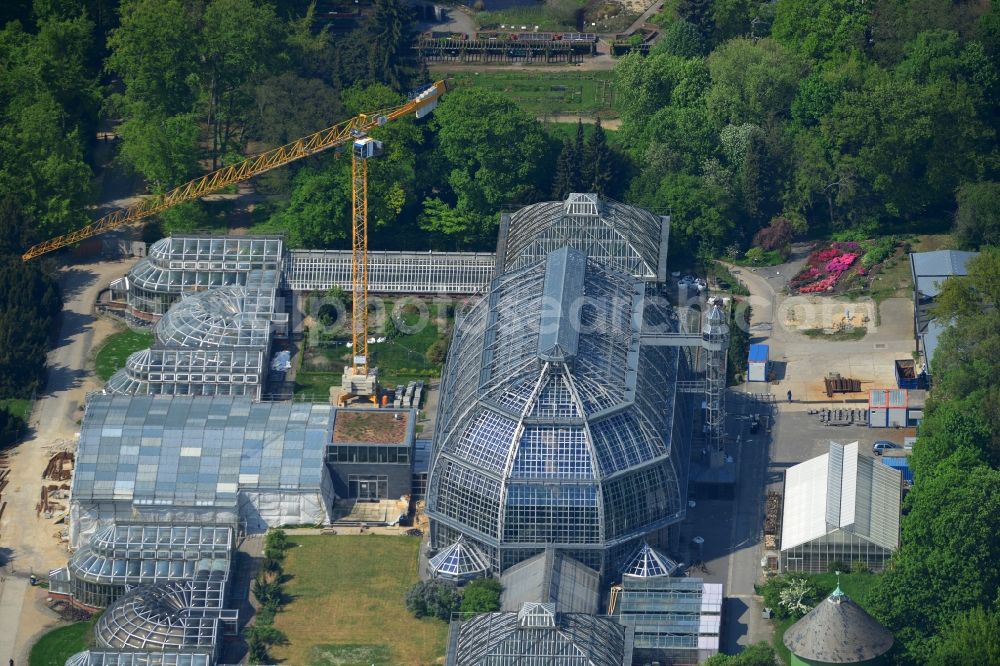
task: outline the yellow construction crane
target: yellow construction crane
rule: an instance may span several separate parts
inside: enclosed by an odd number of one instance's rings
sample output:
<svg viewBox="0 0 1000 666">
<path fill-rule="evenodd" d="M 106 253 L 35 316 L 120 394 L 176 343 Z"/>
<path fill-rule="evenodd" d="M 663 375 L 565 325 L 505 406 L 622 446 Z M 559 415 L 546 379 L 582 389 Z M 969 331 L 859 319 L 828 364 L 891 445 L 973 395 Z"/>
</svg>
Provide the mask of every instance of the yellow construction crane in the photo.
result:
<svg viewBox="0 0 1000 666">
<path fill-rule="evenodd" d="M 350 142 L 352 146 L 352 364 L 345 367 L 342 385 L 345 401 L 351 396 L 370 396 L 373 402 L 377 401 L 377 370 L 369 366 L 368 341 L 368 244 L 367 159 L 381 155 L 382 143 L 367 136 L 368 131 L 411 113 L 421 118 L 430 113 L 447 90 L 447 83 L 443 79 L 429 86 L 404 105 L 380 113 L 362 114 L 278 148 L 248 158 L 237 164 L 223 168 L 191 181 L 164 194 L 149 197 L 130 207 L 117 210 L 78 230 L 33 246 L 21 258 L 26 261 L 99 234 L 137 222 L 180 203 L 193 200 L 297 160 Z"/>
<path fill-rule="evenodd" d="M 300 159 L 355 140 L 359 132 L 363 134 L 390 121 L 413 113 L 419 118 L 431 112 L 447 89 L 447 83 L 442 80 L 431 85 L 413 99 L 398 107 L 378 113 L 362 114 L 283 146 L 250 157 L 234 165 L 225 167 L 184 184 L 164 194 L 147 197 L 135 205 L 115 211 L 76 231 L 45 241 L 30 248 L 21 257 L 25 261 L 105 232 L 140 221 L 180 203 L 193 200 Z"/>
</svg>

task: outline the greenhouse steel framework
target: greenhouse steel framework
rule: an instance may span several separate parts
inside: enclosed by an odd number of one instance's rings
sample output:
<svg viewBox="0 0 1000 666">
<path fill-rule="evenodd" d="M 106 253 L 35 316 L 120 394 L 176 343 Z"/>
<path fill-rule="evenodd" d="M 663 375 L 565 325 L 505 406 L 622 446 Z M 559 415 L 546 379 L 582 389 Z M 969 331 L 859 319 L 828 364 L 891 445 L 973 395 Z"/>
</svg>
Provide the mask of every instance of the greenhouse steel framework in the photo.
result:
<svg viewBox="0 0 1000 666">
<path fill-rule="evenodd" d="M 165 314 L 182 293 L 226 286 L 240 286 L 246 284 L 249 274 L 254 271 L 281 271 L 284 255 L 284 244 L 281 236 L 195 236 L 185 235 L 164 238 L 152 244 L 146 257 L 140 260 L 125 276 L 111 283 L 112 307 L 122 309 L 126 317 L 137 321 L 153 323 Z"/>
<path fill-rule="evenodd" d="M 683 519 L 690 408 L 685 395 L 676 391 L 676 381 L 688 372 L 687 357 L 679 347 L 640 345 L 643 326 L 677 330 L 673 312 L 658 299 L 646 299 L 644 281 L 618 270 L 608 257 L 589 258 L 578 250 L 566 247 L 549 253 L 546 259 L 499 276 L 488 293 L 459 315 L 445 371 L 430 474 L 427 512 L 431 520 L 432 547 L 445 548 L 463 536 L 488 555 L 495 574 L 550 547 L 557 548 L 609 577 L 616 575 L 624 558 L 633 553 L 641 538 Z"/>
<path fill-rule="evenodd" d="M 114 650 L 182 651 L 187 650 L 217 654 L 224 633 L 236 633 L 239 612 L 224 608 L 227 586 L 225 581 L 202 579 L 196 580 L 172 581 L 137 587 L 110 606 L 99 618 L 94 629 L 94 640 L 99 649 Z"/>
<path fill-rule="evenodd" d="M 215 662 L 213 655 L 207 652 L 167 652 L 88 650 L 73 655 L 66 662 L 65 666 L 213 666 Z"/>
<path fill-rule="evenodd" d="M 489 283 L 494 271 L 495 255 L 491 253 L 445 252 L 398 252 L 369 250 L 368 255 L 368 290 L 374 293 L 450 294 L 454 295 L 476 293 Z M 285 269 L 286 283 L 292 291 L 326 291 L 336 286 L 347 291 L 351 289 L 351 252 L 346 250 L 291 250 Z"/>
<path fill-rule="evenodd" d="M 195 579 L 211 579 L 225 581 L 228 577 L 233 545 L 234 530 L 231 526 L 124 523 L 111 524 L 95 533 L 86 545 L 78 549 L 71 557 L 67 568 L 50 572 L 50 593 L 69 596 L 79 603 L 92 608 L 103 608 L 120 598 L 128 587 L 174 580 Z"/>
<path fill-rule="evenodd" d="M 625 631 L 612 619 L 577 613 L 557 613 L 553 604 L 527 603 L 517 612 L 484 613 L 467 620 L 452 622 L 446 666 L 517 666 L 525 664 L 543 664 L 547 666 L 621 666 L 625 657 Z"/>
<path fill-rule="evenodd" d="M 669 217 L 656 215 L 645 210 L 587 193 L 573 193 L 564 201 L 544 202 L 527 206 L 511 214 L 502 215 L 498 245 L 497 274 L 536 264 L 554 251 L 568 245 L 602 261 L 611 267 L 647 281 L 666 281 L 667 246 L 669 237 Z"/>
</svg>

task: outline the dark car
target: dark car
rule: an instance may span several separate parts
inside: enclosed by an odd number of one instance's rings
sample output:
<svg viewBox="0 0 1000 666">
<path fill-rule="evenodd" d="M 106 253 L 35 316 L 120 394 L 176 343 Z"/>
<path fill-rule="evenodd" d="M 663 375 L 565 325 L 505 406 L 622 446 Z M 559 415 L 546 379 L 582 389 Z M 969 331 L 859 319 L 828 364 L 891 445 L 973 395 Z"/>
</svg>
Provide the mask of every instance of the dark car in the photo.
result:
<svg viewBox="0 0 1000 666">
<path fill-rule="evenodd" d="M 874 442 L 872 451 L 874 455 L 882 455 L 883 451 L 890 449 L 899 449 L 903 447 L 893 442 L 884 440 L 879 440 Z"/>
</svg>

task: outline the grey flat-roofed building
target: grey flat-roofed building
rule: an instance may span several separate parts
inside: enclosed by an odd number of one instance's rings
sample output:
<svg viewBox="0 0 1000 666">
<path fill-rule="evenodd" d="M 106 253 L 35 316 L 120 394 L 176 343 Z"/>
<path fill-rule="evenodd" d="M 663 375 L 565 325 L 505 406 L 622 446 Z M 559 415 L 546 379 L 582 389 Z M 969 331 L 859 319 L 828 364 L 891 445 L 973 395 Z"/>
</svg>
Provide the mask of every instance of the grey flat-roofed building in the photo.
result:
<svg viewBox="0 0 1000 666">
<path fill-rule="evenodd" d="M 185 397 L 93 395 L 88 403 L 81 431 L 71 493 L 70 544 L 76 548 L 101 525 L 117 520 L 192 523 L 238 524 L 252 532 L 281 524 L 328 523 L 334 495 L 329 472 L 324 462 L 331 433 L 333 407 L 329 405 L 294 403 L 255 403 L 244 397 Z"/>
<path fill-rule="evenodd" d="M 338 498 L 366 501 L 383 500 L 397 500 L 413 491 L 414 440 L 417 417 L 417 409 L 393 409 L 337 408 L 334 413 L 333 436 L 328 448 L 327 459 L 329 463 L 335 492 Z"/>
<path fill-rule="evenodd" d="M 501 597 L 501 609 L 505 611 L 518 611 L 525 603 L 539 603 L 552 604 L 558 612 L 597 614 L 600 600 L 600 576 L 591 568 L 553 549 L 547 549 L 542 553 L 515 565 L 505 571 L 500 580 L 503 590 Z"/>
<path fill-rule="evenodd" d="M 622 666 L 625 658 L 625 629 L 612 619 L 585 614 L 558 613 L 552 604 L 525 604 L 516 612 L 485 613 L 463 621 L 455 621 L 451 623 L 446 666 L 516 666 L 528 664 L 551 666 Z"/>
</svg>

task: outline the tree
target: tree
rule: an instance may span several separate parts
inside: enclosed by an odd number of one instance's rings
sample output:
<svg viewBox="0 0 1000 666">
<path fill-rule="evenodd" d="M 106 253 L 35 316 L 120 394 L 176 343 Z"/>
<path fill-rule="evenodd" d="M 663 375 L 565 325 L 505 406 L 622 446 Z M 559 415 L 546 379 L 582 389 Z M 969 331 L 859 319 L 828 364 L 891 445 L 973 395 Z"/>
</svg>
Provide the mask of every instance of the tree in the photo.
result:
<svg viewBox="0 0 1000 666">
<path fill-rule="evenodd" d="M 770 222 L 769 226 L 759 230 L 754 236 L 752 244 L 766 251 L 782 250 L 788 246 L 793 238 L 794 232 L 791 222 L 787 218 L 781 217 L 774 217 Z"/>
<path fill-rule="evenodd" d="M 566 138 L 558 158 L 552 184 L 552 195 L 554 199 L 563 200 L 569 193 L 574 192 L 575 174 L 579 160 L 576 154 L 574 142 Z"/>
<path fill-rule="evenodd" d="M 606 140 L 606 136 L 599 117 L 595 120 L 593 132 L 587 142 L 586 153 L 586 163 L 590 165 L 588 170 L 589 182 L 588 190 L 603 196 L 608 195 L 613 185 L 615 172 L 614 155 Z"/>
<path fill-rule="evenodd" d="M 449 621 L 453 612 L 458 611 L 462 599 L 453 587 L 435 580 L 418 582 L 409 590 L 406 596 L 406 608 L 418 618 L 427 617 L 435 617 L 444 621 Z"/>
<path fill-rule="evenodd" d="M 547 151 L 546 140 L 537 121 L 519 109 L 515 103 L 500 93 L 478 88 L 464 88 L 453 92 L 444 98 L 436 110 L 433 123 L 437 128 L 438 155 L 446 162 L 448 184 L 455 196 L 457 210 L 470 221 L 467 228 L 476 230 L 474 235 L 483 238 L 490 235 L 496 223 L 496 214 L 503 206 L 525 202 L 542 185 Z"/>
<path fill-rule="evenodd" d="M 293 189 L 287 206 L 272 216 L 271 223 L 276 227 L 284 229 L 288 232 L 290 244 L 294 247 L 321 248 L 346 245 L 350 238 L 351 220 L 351 181 L 350 164 L 345 160 L 331 161 L 321 169 L 306 167 L 299 171 L 293 179 Z"/>
<path fill-rule="evenodd" d="M 785 46 L 815 60 L 825 60 L 843 56 L 854 50 L 867 48 L 866 40 L 872 17 L 873 3 L 859 3 L 848 0 L 828 0 L 820 4 L 809 0 L 780 0 L 776 6 L 772 34 L 774 39 Z"/>
<path fill-rule="evenodd" d="M 1000 663 L 1000 634 L 997 630 L 1000 625 L 1000 612 L 994 611 L 990 612 L 982 608 L 975 608 L 953 618 L 941 633 L 927 662 L 929 666 L 948 666 L 961 663 L 990 664 Z"/>
<path fill-rule="evenodd" d="M 269 75 L 277 48 L 277 34 L 273 27 L 279 22 L 271 5 L 257 0 L 211 0 L 204 11 L 204 24 L 199 51 L 205 59 L 206 67 L 205 79 L 208 105 L 208 121 L 211 127 L 213 169 L 218 166 L 219 157 L 228 152 L 241 150 L 244 136 L 236 132 L 243 129 L 254 107 L 253 87 Z"/>
<path fill-rule="evenodd" d="M 192 3 L 186 3 L 181 0 L 123 0 L 120 7 L 120 26 L 111 32 L 108 39 L 109 55 L 106 62 L 107 69 L 121 77 L 125 86 L 123 111 L 128 117 L 132 103 L 142 102 L 143 113 L 168 117 L 191 112 L 197 99 L 200 79 L 198 36 L 198 22 L 202 19 Z"/>
<path fill-rule="evenodd" d="M 747 39 L 733 39 L 713 51 L 708 60 L 712 83 L 707 95 L 709 115 L 718 127 L 749 122 L 763 126 L 772 119 L 787 116 L 799 82 L 804 74 L 804 68 L 798 56 L 771 39 L 762 39 L 755 42 Z"/>
<path fill-rule="evenodd" d="M 716 654 L 704 662 L 705 666 L 773 666 L 776 662 L 777 658 L 772 646 L 763 641 L 746 647 L 743 651 L 736 655 Z"/>
<path fill-rule="evenodd" d="M 697 58 L 705 55 L 706 41 L 696 25 L 684 20 L 677 20 L 669 25 L 663 34 L 662 38 L 656 43 L 651 51 L 650 55 L 662 54 L 687 58 Z"/>
<path fill-rule="evenodd" d="M 193 113 L 184 113 L 173 116 L 164 116 L 150 109 L 142 101 L 131 104 L 131 114 L 119 128 L 122 141 L 119 158 L 134 172 L 142 175 L 156 192 L 164 192 L 185 182 L 197 172 L 199 153 L 199 132 L 197 115 Z"/>
<path fill-rule="evenodd" d="M 461 613 L 478 614 L 499 611 L 501 607 L 500 601 L 502 589 L 499 581 L 493 578 L 481 578 L 470 582 L 465 587 L 462 594 Z"/>
<path fill-rule="evenodd" d="M 986 245 L 1000 245 L 1000 182 L 980 182 L 978 183 L 967 183 L 958 188 L 954 228 L 959 242 L 966 249 L 974 250 Z"/>
<path fill-rule="evenodd" d="M 252 126 L 252 135 L 269 147 L 279 146 L 332 125 L 344 115 L 340 97 L 334 88 L 317 78 L 304 78 L 291 72 L 285 72 L 264 80 L 255 90 L 255 115 Z"/>
<path fill-rule="evenodd" d="M 397 92 L 403 92 L 407 90 L 417 68 L 412 48 L 414 36 L 410 26 L 410 10 L 399 0 L 374 0 L 374 11 L 365 28 L 368 47 L 368 82 L 382 82 Z"/>
<path fill-rule="evenodd" d="M 586 161 L 586 151 L 585 130 L 582 121 L 579 117 L 573 143 L 573 155 L 575 160 L 572 171 L 571 192 L 580 192 L 585 188 L 585 184 L 589 179 L 589 170 L 590 166 Z"/>
<path fill-rule="evenodd" d="M 714 29 L 711 12 L 711 4 L 710 0 L 678 0 L 676 7 L 676 12 L 679 19 L 692 25 L 696 28 L 702 37 L 707 40 L 711 37 Z"/>
</svg>

